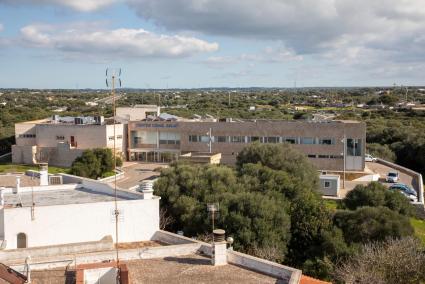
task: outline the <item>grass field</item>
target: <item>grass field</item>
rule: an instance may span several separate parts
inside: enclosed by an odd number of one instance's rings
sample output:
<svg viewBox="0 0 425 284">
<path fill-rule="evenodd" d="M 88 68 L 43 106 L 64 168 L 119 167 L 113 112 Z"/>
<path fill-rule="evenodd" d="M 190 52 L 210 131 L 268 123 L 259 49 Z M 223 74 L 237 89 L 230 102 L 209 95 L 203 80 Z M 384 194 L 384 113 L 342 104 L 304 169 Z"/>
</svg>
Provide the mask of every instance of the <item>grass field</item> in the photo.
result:
<svg viewBox="0 0 425 284">
<path fill-rule="evenodd" d="M 323 200 L 327 208 L 328 208 L 333 211 L 337 210 L 338 206 L 338 202 L 337 200 L 333 200 L 325 199 Z"/>
<path fill-rule="evenodd" d="M 415 231 L 415 235 L 421 240 L 424 245 L 425 245 L 425 220 L 415 219 L 417 218 L 412 218 L 411 217 L 410 222 Z"/>
<path fill-rule="evenodd" d="M 5 164 L 0 164 L 0 173 L 7 173 L 20 172 L 24 172 L 28 170 L 34 170 L 38 171 L 38 166 L 34 165 L 20 165 L 7 163 Z M 49 166 L 48 169 L 49 173 L 53 174 L 62 173 L 68 173 L 69 169 L 68 168 L 64 168 Z"/>
</svg>

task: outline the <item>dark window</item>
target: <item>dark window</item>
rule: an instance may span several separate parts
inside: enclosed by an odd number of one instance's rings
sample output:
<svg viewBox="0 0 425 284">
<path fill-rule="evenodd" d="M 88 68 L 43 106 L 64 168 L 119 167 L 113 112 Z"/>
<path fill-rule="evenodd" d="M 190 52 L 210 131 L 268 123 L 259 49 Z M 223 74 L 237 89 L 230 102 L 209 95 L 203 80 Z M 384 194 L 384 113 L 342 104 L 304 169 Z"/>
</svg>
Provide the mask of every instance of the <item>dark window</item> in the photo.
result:
<svg viewBox="0 0 425 284">
<path fill-rule="evenodd" d="M 319 140 L 319 144 L 326 145 L 333 145 L 335 144 L 335 140 L 331 138 L 320 138 Z"/>
<path fill-rule="evenodd" d="M 328 158 L 331 156 L 327 155 L 318 155 L 318 158 Z"/>
<path fill-rule="evenodd" d="M 356 139 L 348 138 L 346 143 L 347 143 L 346 147 L 348 156 L 361 156 L 362 148 L 361 150 L 362 146 L 361 139 Z"/>
<path fill-rule="evenodd" d="M 286 143 L 293 144 L 297 144 L 298 139 L 297 138 L 293 138 L 287 137 L 288 138 L 283 138 L 282 141 Z"/>
<path fill-rule="evenodd" d="M 197 135 L 190 135 L 189 138 L 189 142 L 199 142 L 198 137 Z"/>
<path fill-rule="evenodd" d="M 253 142 L 260 141 L 260 137 L 256 136 L 251 136 L 249 137 L 248 138 L 248 143 Z"/>
<path fill-rule="evenodd" d="M 310 154 L 309 153 L 308 158 L 316 158 L 316 155 L 312 154 Z"/>
<path fill-rule="evenodd" d="M 227 141 L 227 136 L 215 136 L 214 140 L 219 143 L 226 143 Z"/>
<path fill-rule="evenodd" d="M 324 184 L 324 188 L 329 188 L 330 186 L 330 182 L 329 181 L 325 181 Z"/>
<path fill-rule="evenodd" d="M 279 143 L 279 137 L 264 137 L 264 143 Z"/>
</svg>

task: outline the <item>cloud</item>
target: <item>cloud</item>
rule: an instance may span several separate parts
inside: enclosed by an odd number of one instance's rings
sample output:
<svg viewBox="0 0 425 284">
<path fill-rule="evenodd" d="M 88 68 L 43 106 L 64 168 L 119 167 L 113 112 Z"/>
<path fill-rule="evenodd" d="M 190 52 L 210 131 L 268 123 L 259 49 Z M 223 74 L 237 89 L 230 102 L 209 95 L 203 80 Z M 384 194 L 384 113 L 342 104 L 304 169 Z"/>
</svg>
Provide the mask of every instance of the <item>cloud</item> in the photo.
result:
<svg viewBox="0 0 425 284">
<path fill-rule="evenodd" d="M 83 12 L 89 12 L 97 10 L 108 6 L 121 0 L 0 0 L 0 4 L 20 5 L 24 4 L 39 5 L 55 5 L 62 6 Z"/>
<path fill-rule="evenodd" d="M 135 10 L 138 15 L 170 30 L 176 31 L 195 31 L 203 34 L 245 38 L 256 40 L 268 40 L 282 42 L 287 49 L 292 51 L 295 56 L 303 55 L 322 56 L 327 59 L 353 64 L 357 64 L 363 59 L 376 57 L 394 61 L 425 60 L 425 50 L 422 46 L 425 42 L 424 30 L 425 24 L 425 6 L 422 0 L 305 0 L 299 1 L 285 0 L 132 0 L 127 0 L 128 4 Z M 284 52 L 280 55 L 286 56 Z"/>
<path fill-rule="evenodd" d="M 255 63 L 281 63 L 293 61 L 300 61 L 304 58 L 300 55 L 296 55 L 292 50 L 288 49 L 280 45 L 276 47 L 267 47 L 263 50 L 259 52 L 255 53 L 246 53 L 236 56 L 213 56 L 209 57 L 201 62 L 209 67 L 214 68 L 224 68 L 233 65 L 241 63 L 247 63 L 252 65 Z"/>
<path fill-rule="evenodd" d="M 2 25 L 0 22 L 0 31 L 1 33 L 4 29 L 3 23 Z"/>
<path fill-rule="evenodd" d="M 35 24 L 26 26 L 21 29 L 21 44 L 30 47 L 55 50 L 61 52 L 65 57 L 74 58 L 89 58 L 101 60 L 115 59 L 144 58 L 173 58 L 186 57 L 203 52 L 212 52 L 218 50 L 218 44 L 205 41 L 198 38 L 175 35 L 167 35 L 157 34 L 141 29 L 130 29 L 122 28 L 109 30 L 100 28 L 95 24 L 83 23 L 66 26 L 58 26 Z"/>
</svg>

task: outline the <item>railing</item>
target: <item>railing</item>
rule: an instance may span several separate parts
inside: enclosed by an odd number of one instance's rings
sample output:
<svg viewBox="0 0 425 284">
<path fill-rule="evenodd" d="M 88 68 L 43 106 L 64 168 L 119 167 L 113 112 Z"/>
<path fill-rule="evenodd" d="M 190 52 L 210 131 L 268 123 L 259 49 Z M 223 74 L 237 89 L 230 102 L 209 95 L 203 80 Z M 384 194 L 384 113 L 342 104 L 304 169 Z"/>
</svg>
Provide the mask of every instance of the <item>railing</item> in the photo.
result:
<svg viewBox="0 0 425 284">
<path fill-rule="evenodd" d="M 404 172 L 412 176 L 413 176 L 413 185 L 416 186 L 419 198 L 418 201 L 423 204 L 424 204 L 424 192 L 423 179 L 421 174 L 417 172 L 407 168 L 391 162 L 384 160 L 380 158 L 377 158 L 377 162 L 382 164 L 396 169 L 402 172 Z"/>
</svg>

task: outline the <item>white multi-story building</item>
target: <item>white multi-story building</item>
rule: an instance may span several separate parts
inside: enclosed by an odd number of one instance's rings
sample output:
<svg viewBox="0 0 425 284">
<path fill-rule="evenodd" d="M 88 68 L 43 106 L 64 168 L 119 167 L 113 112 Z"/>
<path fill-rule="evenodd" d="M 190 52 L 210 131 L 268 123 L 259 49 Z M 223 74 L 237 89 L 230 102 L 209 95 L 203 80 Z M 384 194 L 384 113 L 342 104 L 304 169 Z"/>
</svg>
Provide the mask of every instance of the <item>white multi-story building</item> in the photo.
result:
<svg viewBox="0 0 425 284">
<path fill-rule="evenodd" d="M 114 139 L 115 141 L 115 151 L 118 156 L 125 154 L 126 140 L 124 125 L 120 123 L 114 125 L 112 121 L 105 121 L 102 116 L 92 117 L 60 117 L 56 115 L 49 119 L 40 120 L 20 123 L 15 124 L 15 131 L 16 145 L 12 145 L 12 162 L 20 164 L 33 164 L 41 162 L 48 162 L 50 165 L 68 167 L 72 164 L 76 157 L 80 156 L 84 150 L 95 148 L 107 148 L 114 149 Z"/>
</svg>

